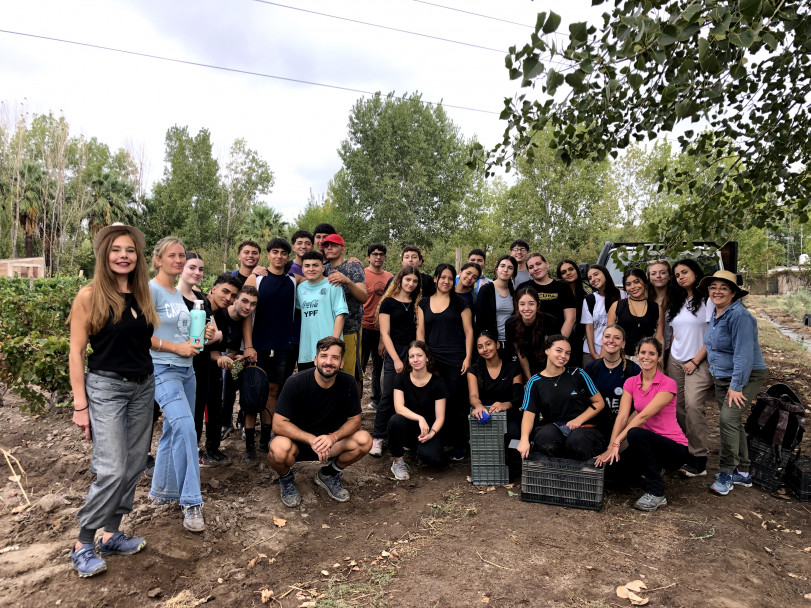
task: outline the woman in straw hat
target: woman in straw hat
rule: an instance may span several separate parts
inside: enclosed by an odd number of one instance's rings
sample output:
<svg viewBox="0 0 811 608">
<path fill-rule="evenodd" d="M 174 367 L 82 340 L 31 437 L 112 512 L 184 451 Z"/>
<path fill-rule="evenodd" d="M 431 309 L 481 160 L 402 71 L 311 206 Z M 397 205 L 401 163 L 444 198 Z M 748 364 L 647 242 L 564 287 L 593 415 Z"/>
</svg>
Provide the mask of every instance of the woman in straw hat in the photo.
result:
<svg viewBox="0 0 811 608">
<path fill-rule="evenodd" d="M 84 505 L 77 514 L 80 525 L 79 536 L 70 553 L 73 566 L 81 577 L 89 577 L 107 570 L 104 556 L 135 554 L 147 544 L 144 538 L 127 536 L 119 528 L 123 516 L 132 510 L 136 484 L 144 469 L 149 448 L 155 386 L 150 349 L 153 328 L 158 325 L 158 317 L 150 295 L 144 236 L 137 228 L 116 223 L 99 231 L 92 244 L 96 260 L 93 280 L 77 294 L 71 309 L 69 369 L 74 401 L 73 421 L 93 443 L 92 469 L 96 476 Z M 97 547 L 93 544 L 99 528 L 104 530 Z M 88 342 L 94 351 L 87 357 Z M 85 376 L 85 358 L 89 368 Z"/>
<path fill-rule="evenodd" d="M 708 297 L 715 310 L 705 334 L 704 341 L 717 399 L 720 405 L 720 471 L 711 487 L 712 492 L 726 496 L 735 485 L 751 487 L 752 483 L 749 471 L 748 447 L 744 427 L 744 416 L 751 402 L 759 391 L 767 375 L 766 368 L 758 341 L 757 322 L 740 300 L 749 293 L 737 285 L 736 275 L 728 271 L 720 270 L 704 278 L 698 283 L 697 291 Z"/>
</svg>

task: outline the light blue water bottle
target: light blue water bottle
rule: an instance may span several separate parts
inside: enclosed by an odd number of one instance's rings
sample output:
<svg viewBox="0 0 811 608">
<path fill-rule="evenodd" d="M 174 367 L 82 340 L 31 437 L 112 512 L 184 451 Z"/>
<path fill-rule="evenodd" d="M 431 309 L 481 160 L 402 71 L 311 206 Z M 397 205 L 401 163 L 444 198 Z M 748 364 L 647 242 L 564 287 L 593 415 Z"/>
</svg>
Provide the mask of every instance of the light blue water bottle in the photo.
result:
<svg viewBox="0 0 811 608">
<path fill-rule="evenodd" d="M 190 343 L 199 350 L 202 350 L 205 343 L 206 313 L 203 307 L 205 303 L 201 300 L 196 300 L 190 313 Z"/>
</svg>

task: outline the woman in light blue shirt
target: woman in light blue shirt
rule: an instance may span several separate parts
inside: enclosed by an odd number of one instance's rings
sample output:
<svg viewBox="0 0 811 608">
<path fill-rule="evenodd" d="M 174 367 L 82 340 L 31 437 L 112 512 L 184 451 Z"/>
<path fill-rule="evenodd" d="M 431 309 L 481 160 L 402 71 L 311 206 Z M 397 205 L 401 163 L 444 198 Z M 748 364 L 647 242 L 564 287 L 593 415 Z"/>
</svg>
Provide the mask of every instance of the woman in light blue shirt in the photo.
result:
<svg viewBox="0 0 811 608">
<path fill-rule="evenodd" d="M 744 428 L 744 416 L 752 401 L 760 390 L 767 375 L 766 368 L 758 342 L 758 332 L 756 320 L 743 305 L 741 300 L 748 292 L 738 287 L 735 274 L 720 269 L 714 275 L 702 278 L 697 288 L 698 292 L 708 297 L 715 310 L 705 334 L 704 341 L 711 373 L 713 377 L 717 401 L 720 405 L 720 472 L 710 489 L 720 495 L 726 495 L 736 485 L 747 487 L 752 485 L 749 468 L 748 446 Z"/>
<path fill-rule="evenodd" d="M 184 244 L 176 237 L 165 237 L 158 242 L 153 253 L 153 263 L 156 274 L 149 287 L 160 322 L 153 334 L 151 348 L 155 379 L 155 398 L 163 413 L 163 432 L 158 445 L 150 496 L 156 506 L 179 502 L 184 512 L 183 526 L 191 532 L 202 532 L 205 528 L 202 510 L 197 442 L 194 420 L 193 405 L 195 401 L 196 381 L 192 360 L 198 351 L 189 341 L 190 315 L 179 290 L 175 288 L 175 282 L 184 269 L 186 254 Z M 207 325 L 205 338 L 210 339 L 214 329 Z"/>
</svg>

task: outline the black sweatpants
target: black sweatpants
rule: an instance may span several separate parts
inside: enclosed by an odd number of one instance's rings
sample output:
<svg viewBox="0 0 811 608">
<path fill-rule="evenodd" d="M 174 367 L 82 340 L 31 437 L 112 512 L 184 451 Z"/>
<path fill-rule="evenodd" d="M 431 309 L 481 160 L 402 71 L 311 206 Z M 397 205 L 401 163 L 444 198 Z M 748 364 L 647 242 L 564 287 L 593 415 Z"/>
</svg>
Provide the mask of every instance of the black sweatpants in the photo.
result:
<svg viewBox="0 0 811 608">
<path fill-rule="evenodd" d="M 194 358 L 193 362 L 197 384 L 195 402 L 195 424 L 199 444 L 202 433 L 203 422 L 207 412 L 205 449 L 209 451 L 219 450 L 221 440 L 222 412 L 222 393 L 223 389 L 222 376 L 222 371 L 215 362 L 211 360 L 209 353 L 202 353 Z M 200 364 L 196 363 L 200 359 Z"/>
<path fill-rule="evenodd" d="M 644 480 L 645 491 L 656 496 L 663 496 L 665 492 L 665 485 L 661 475 L 661 470 L 676 470 L 686 463 L 689 455 L 688 446 L 682 445 L 645 428 L 631 428 L 627 435 L 628 447 L 620 453 L 620 460 L 610 467 L 619 469 L 618 473 L 627 481 L 633 481 L 641 476 Z"/>
<path fill-rule="evenodd" d="M 468 416 L 471 410 L 466 375 L 459 373 L 463 362 L 449 364 L 435 361 L 436 370 L 445 383 L 448 394 L 446 406 L 445 422 L 442 429 L 443 443 L 457 450 L 466 451 L 469 439 Z"/>
<path fill-rule="evenodd" d="M 388 431 L 388 424 L 390 419 L 394 413 L 393 394 L 393 384 L 397 373 L 392 359 L 388 354 L 384 352 L 383 361 L 383 369 L 381 385 L 381 397 L 377 409 L 372 433 L 372 437 L 376 439 L 386 439 Z M 400 354 L 401 362 L 405 358 L 405 346 Z"/>
<path fill-rule="evenodd" d="M 379 404 L 381 397 L 381 374 L 383 370 L 383 357 L 378 354 L 378 350 L 380 341 L 380 331 L 368 329 L 364 327 L 362 333 L 362 351 L 360 365 L 360 369 L 365 373 L 370 357 L 372 361 L 371 388 L 371 401 Z"/>
<path fill-rule="evenodd" d="M 202 436 L 203 426 L 204 419 L 209 386 L 208 380 L 210 369 L 210 353 L 203 352 L 193 357 L 192 364 L 196 379 L 196 388 L 194 410 L 194 418 L 198 444 Z"/>
<path fill-rule="evenodd" d="M 437 433 L 429 440 L 423 443 L 419 442 L 420 429 L 418 423 L 399 414 L 394 414 L 390 419 L 388 425 L 389 449 L 393 457 L 398 458 L 403 456 L 406 446 L 415 447 L 418 459 L 425 465 L 437 465 L 442 464 L 443 446 L 441 437 Z"/>
<path fill-rule="evenodd" d="M 602 432 L 594 427 L 582 427 L 572 430 L 568 437 L 564 436 L 563 432 L 554 424 L 549 423 L 538 427 L 532 432 L 532 439 L 534 443 L 533 451 L 539 452 L 550 457 L 584 460 L 592 458 L 604 451 L 606 440 Z"/>
</svg>

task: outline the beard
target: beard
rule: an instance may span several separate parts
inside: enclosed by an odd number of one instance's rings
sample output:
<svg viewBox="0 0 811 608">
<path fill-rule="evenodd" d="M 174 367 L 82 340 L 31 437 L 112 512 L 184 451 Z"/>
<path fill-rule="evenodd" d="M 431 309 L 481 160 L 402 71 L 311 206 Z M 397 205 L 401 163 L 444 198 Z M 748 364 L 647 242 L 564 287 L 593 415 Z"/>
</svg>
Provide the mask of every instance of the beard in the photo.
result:
<svg viewBox="0 0 811 608">
<path fill-rule="evenodd" d="M 338 366 L 333 368 L 332 367 L 326 368 L 320 365 L 316 365 L 316 368 L 319 374 L 324 378 L 331 378 L 336 375 L 339 370 Z"/>
</svg>

